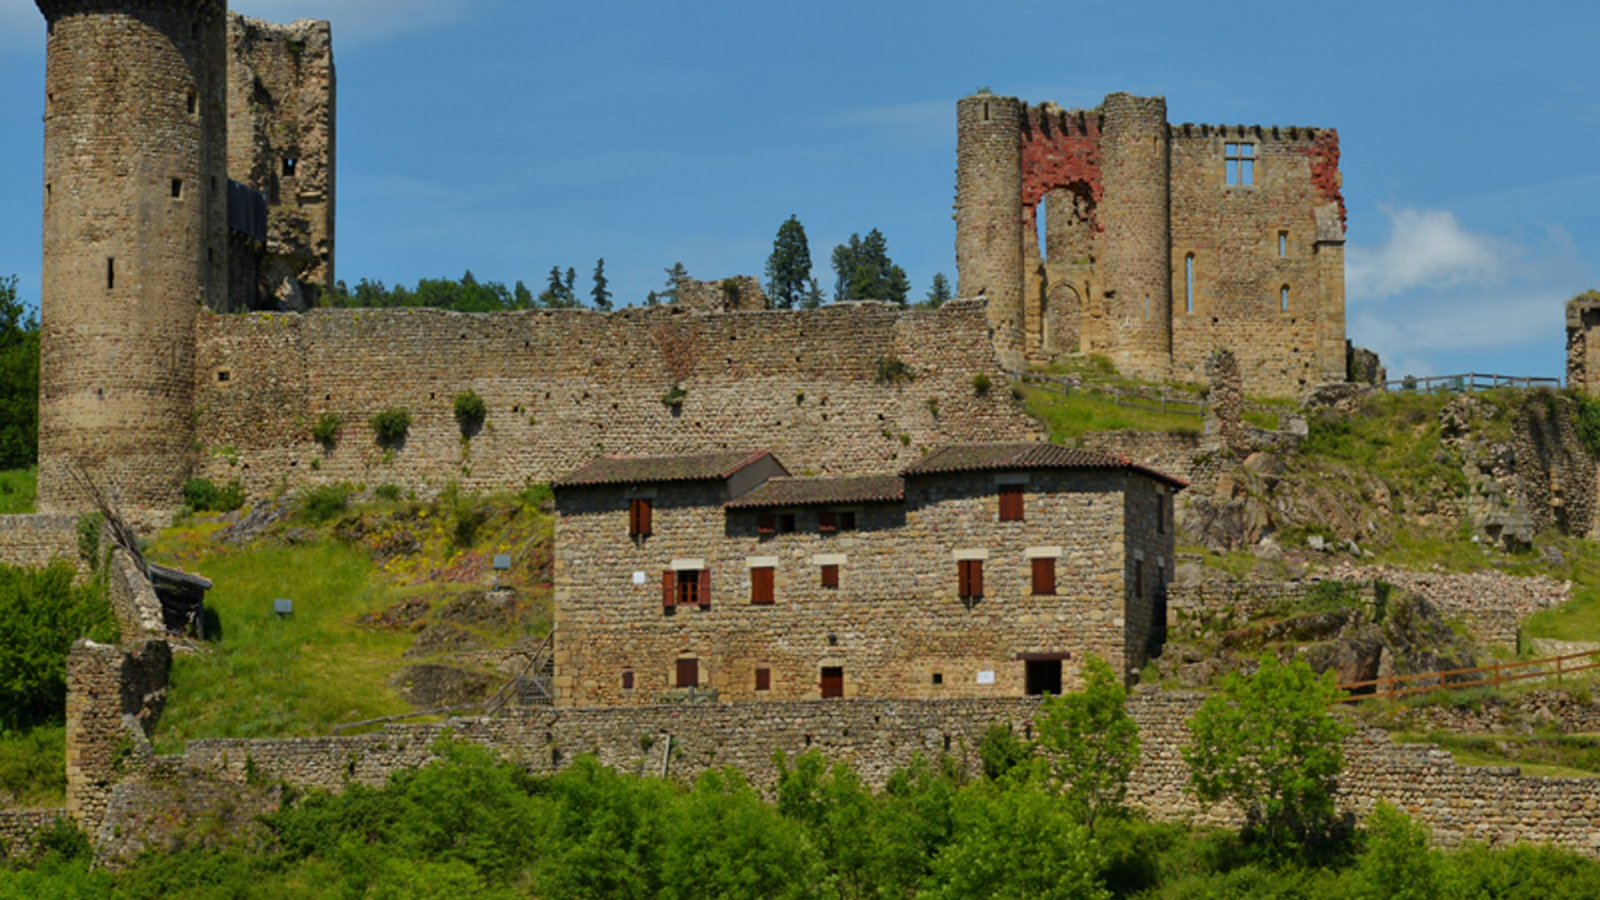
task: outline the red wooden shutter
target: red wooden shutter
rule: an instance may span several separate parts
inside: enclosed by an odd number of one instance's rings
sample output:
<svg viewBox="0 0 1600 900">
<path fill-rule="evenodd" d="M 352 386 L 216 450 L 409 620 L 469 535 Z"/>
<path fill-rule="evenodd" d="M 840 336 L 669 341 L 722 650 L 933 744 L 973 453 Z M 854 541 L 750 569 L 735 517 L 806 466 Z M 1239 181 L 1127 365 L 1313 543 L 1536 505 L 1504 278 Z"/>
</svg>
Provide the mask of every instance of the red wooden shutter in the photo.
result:
<svg viewBox="0 0 1600 900">
<path fill-rule="evenodd" d="M 677 687 L 698 687 L 698 659 L 678 659 L 676 663 Z"/>
<path fill-rule="evenodd" d="M 964 599 L 971 597 L 971 574 L 970 561 L 963 560 L 958 562 L 958 595 Z"/>
<path fill-rule="evenodd" d="M 1024 521 L 1023 487 L 1019 485 L 1002 485 L 999 489 L 999 521 Z"/>
<path fill-rule="evenodd" d="M 646 537 L 653 535 L 653 501 L 648 499 L 641 499 L 637 501 L 640 509 L 639 516 L 639 535 Z"/>
<path fill-rule="evenodd" d="M 822 669 L 821 686 L 821 697 L 826 698 L 836 698 L 844 696 L 844 676 L 842 667 L 826 667 Z"/>
<path fill-rule="evenodd" d="M 975 598 L 980 598 L 984 595 L 983 578 L 983 562 L 980 560 L 973 560 L 969 562 L 971 574 L 970 578 L 971 596 Z"/>
<path fill-rule="evenodd" d="M 1050 557 L 1040 557 L 1032 560 L 1032 593 L 1036 595 L 1052 595 L 1056 593 L 1055 559 Z"/>
<path fill-rule="evenodd" d="M 755 605 L 770 605 L 774 602 L 775 594 L 775 569 L 768 567 L 759 567 L 750 569 L 752 591 L 751 602 Z"/>
<path fill-rule="evenodd" d="M 776 515 L 770 513 L 762 513 L 758 515 L 757 526 L 758 535 L 771 535 L 776 533 L 777 527 Z"/>
<path fill-rule="evenodd" d="M 835 564 L 829 564 L 821 566 L 821 583 L 824 588 L 836 589 L 839 585 L 839 573 L 840 567 Z"/>
<path fill-rule="evenodd" d="M 673 608 L 676 604 L 676 573 L 669 569 L 662 572 L 662 580 L 663 605 L 667 608 Z"/>
<path fill-rule="evenodd" d="M 639 527 L 639 508 L 637 500 L 630 500 L 628 508 L 629 517 L 628 522 L 628 533 L 630 537 L 636 537 L 640 534 Z"/>
<path fill-rule="evenodd" d="M 698 602 L 702 609 L 711 607 L 711 573 L 709 569 L 701 569 L 698 574 Z"/>
<path fill-rule="evenodd" d="M 832 512 L 823 512 L 819 514 L 819 533 L 834 533 L 838 530 L 836 514 Z"/>
<path fill-rule="evenodd" d="M 621 677 L 621 685 L 623 690 L 632 690 L 634 687 L 634 673 L 631 671 L 624 671 Z"/>
<path fill-rule="evenodd" d="M 757 668 L 755 671 L 755 690 L 760 691 L 769 691 L 771 684 L 770 669 L 766 668 Z"/>
</svg>

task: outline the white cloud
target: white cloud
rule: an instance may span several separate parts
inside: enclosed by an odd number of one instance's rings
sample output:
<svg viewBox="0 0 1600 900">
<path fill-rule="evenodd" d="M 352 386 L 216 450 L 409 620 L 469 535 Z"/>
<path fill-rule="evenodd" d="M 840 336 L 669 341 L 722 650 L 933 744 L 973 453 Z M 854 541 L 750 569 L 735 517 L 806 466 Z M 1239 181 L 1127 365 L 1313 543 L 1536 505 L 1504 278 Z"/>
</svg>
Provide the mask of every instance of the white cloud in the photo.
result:
<svg viewBox="0 0 1600 900">
<path fill-rule="evenodd" d="M 403 33 L 445 24 L 468 17 L 481 3 L 477 0 L 234 0 L 229 9 L 243 14 L 276 22 L 286 22 L 301 18 L 325 19 L 331 21 L 336 41 L 360 42 L 381 40 Z"/>
<path fill-rule="evenodd" d="M 1518 246 L 1493 236 L 1464 229 L 1452 212 L 1442 210 L 1394 209 L 1381 208 L 1390 221 L 1389 240 L 1375 248 L 1350 246 L 1346 258 L 1347 291 L 1350 301 L 1388 298 L 1418 289 L 1503 283 L 1510 263 L 1518 256 Z"/>
</svg>

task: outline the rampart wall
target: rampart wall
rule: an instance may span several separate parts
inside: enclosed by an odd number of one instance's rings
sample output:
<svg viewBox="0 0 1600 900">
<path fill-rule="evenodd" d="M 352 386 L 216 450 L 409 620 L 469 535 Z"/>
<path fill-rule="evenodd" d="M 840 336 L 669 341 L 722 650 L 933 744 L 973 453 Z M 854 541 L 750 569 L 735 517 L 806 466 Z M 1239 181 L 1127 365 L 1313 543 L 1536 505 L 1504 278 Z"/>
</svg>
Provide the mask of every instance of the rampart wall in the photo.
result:
<svg viewBox="0 0 1600 900">
<path fill-rule="evenodd" d="M 239 476 L 254 496 L 317 482 L 395 483 L 427 495 L 454 481 L 477 491 L 552 479 L 603 453 L 660 454 L 769 447 L 798 475 L 893 470 L 932 446 L 962 441 L 1027 440 L 1042 434 L 1005 390 L 976 391 L 975 374 L 1003 386 L 981 301 L 954 301 L 935 311 L 908 311 L 882 303 L 835 304 L 815 311 L 702 314 L 665 307 L 602 313 L 575 310 L 472 314 L 425 310 L 321 310 L 306 314 L 200 315 L 195 420 L 201 452 L 199 473 L 222 482 Z M 377 444 L 368 420 L 389 406 L 407 409 L 412 423 L 403 445 L 389 450 Z M 469 442 L 454 417 L 453 397 L 470 388 L 487 401 L 488 419 Z M 311 426 L 327 412 L 343 420 L 340 437 L 326 447 L 313 440 Z M 903 361 L 915 375 L 909 382 L 879 382 L 879 362 Z M 674 384 L 687 393 L 676 407 L 663 401 Z"/>
<path fill-rule="evenodd" d="M 69 561 L 86 574 L 87 568 L 79 554 L 77 517 L 70 515 L 0 515 L 0 564 L 34 568 L 47 566 L 58 559 Z"/>
</svg>

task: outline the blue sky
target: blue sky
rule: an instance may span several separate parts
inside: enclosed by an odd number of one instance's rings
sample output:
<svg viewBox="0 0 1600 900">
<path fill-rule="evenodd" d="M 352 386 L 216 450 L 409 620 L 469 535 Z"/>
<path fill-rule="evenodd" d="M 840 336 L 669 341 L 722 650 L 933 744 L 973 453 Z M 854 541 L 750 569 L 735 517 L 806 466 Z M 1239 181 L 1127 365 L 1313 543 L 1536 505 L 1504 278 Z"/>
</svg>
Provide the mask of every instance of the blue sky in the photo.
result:
<svg viewBox="0 0 1600 900">
<path fill-rule="evenodd" d="M 759 3 L 478 0 L 232 0 L 233 9 L 282 22 L 306 16 L 333 20 L 340 82 L 338 276 L 399 282 L 472 271 L 480 278 L 541 285 L 551 265 L 578 268 L 581 287 L 602 255 L 620 301 L 639 302 L 675 260 L 702 278 L 761 272 L 778 224 L 793 212 L 806 224 L 819 279 L 829 285 L 828 251 L 852 233 L 880 227 L 920 296 L 937 270 L 954 277 L 954 101 L 981 85 L 1031 101 L 1090 106 L 1113 90 L 1167 96 L 1171 121 L 1338 127 L 1349 216 L 1349 333 L 1382 353 L 1393 375 L 1473 370 L 1558 376 L 1564 368 L 1563 299 L 1600 283 L 1600 71 L 1592 62 L 1600 8 L 1592 2 L 1231 3 L 1039 0 Z M 0 273 L 17 273 L 30 300 L 39 294 L 44 22 L 29 0 L 0 0 Z"/>
</svg>

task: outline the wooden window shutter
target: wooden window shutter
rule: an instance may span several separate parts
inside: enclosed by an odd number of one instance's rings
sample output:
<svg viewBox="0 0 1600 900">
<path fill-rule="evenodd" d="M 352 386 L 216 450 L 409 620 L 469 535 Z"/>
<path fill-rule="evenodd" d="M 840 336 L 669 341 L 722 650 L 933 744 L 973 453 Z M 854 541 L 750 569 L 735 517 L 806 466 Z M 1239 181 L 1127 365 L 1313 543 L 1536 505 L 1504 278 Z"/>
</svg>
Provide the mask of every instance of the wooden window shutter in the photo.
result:
<svg viewBox="0 0 1600 900">
<path fill-rule="evenodd" d="M 777 527 L 777 523 L 776 516 L 771 513 L 760 513 L 757 519 L 757 530 L 759 535 L 771 535 L 776 533 Z"/>
<path fill-rule="evenodd" d="M 971 588 L 971 561 L 962 560 L 958 562 L 958 593 L 960 597 L 964 599 L 973 596 Z"/>
<path fill-rule="evenodd" d="M 775 598 L 775 569 L 768 567 L 759 567 L 750 569 L 752 591 L 751 602 L 755 605 L 771 605 Z"/>
<path fill-rule="evenodd" d="M 653 501 L 649 499 L 640 499 L 638 503 L 640 508 L 640 536 L 647 537 L 653 535 Z"/>
<path fill-rule="evenodd" d="M 711 573 L 709 569 L 701 569 L 698 574 L 698 602 L 702 609 L 711 607 Z"/>
<path fill-rule="evenodd" d="M 1056 584 L 1055 559 L 1051 557 L 1040 557 L 1032 559 L 1032 593 L 1036 595 L 1052 595 L 1056 593 Z"/>
<path fill-rule="evenodd" d="M 1002 485 L 999 489 L 999 521 L 1024 521 L 1023 487 L 1019 485 Z"/>
<path fill-rule="evenodd" d="M 840 567 L 836 564 L 826 564 L 821 567 L 821 585 L 825 588 L 836 589 L 839 585 L 839 581 Z"/>
<path fill-rule="evenodd" d="M 677 659 L 676 664 L 677 687 L 699 687 L 698 673 L 698 659 Z"/>
<path fill-rule="evenodd" d="M 623 690 L 632 690 L 634 687 L 634 673 L 631 671 L 624 671 L 621 677 L 621 685 Z"/>
<path fill-rule="evenodd" d="M 662 582 L 663 604 L 665 608 L 673 608 L 676 604 L 676 573 L 669 568 L 662 573 Z"/>
<path fill-rule="evenodd" d="M 834 533 L 838 531 L 837 518 L 835 512 L 823 512 L 819 514 L 819 527 L 818 529 L 820 533 Z"/>
<path fill-rule="evenodd" d="M 771 674 L 769 668 L 757 668 L 755 671 L 755 690 L 760 691 L 769 691 L 771 686 Z"/>
<path fill-rule="evenodd" d="M 970 579 L 971 597 L 980 598 L 984 596 L 983 577 L 983 562 L 980 560 L 972 560 L 968 563 L 971 572 Z"/>
</svg>

